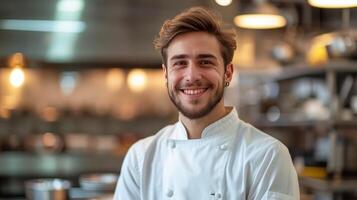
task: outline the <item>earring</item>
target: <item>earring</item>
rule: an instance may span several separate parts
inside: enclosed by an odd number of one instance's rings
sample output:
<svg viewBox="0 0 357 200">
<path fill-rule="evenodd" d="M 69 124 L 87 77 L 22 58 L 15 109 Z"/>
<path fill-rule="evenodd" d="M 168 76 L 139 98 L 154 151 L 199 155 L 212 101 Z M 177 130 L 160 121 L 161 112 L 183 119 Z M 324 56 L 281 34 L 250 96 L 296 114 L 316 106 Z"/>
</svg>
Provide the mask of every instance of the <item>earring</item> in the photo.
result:
<svg viewBox="0 0 357 200">
<path fill-rule="evenodd" d="M 231 82 L 226 82 L 225 85 L 225 87 L 228 87 L 230 83 Z"/>
</svg>

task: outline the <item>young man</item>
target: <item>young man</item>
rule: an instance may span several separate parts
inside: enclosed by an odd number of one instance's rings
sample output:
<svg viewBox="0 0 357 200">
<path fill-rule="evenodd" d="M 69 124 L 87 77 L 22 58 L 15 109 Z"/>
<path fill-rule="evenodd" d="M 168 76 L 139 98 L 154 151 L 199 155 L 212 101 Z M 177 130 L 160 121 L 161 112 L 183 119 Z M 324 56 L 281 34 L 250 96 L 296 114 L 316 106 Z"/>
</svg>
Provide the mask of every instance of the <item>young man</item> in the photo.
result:
<svg viewBox="0 0 357 200">
<path fill-rule="evenodd" d="M 195 7 L 181 13 L 172 19 L 165 22 L 155 42 L 156 48 L 161 50 L 163 61 L 163 70 L 170 99 L 179 111 L 179 120 L 176 124 L 165 127 L 155 135 L 142 140 L 133 145 L 129 151 L 123 163 L 121 172 L 114 198 L 116 200 L 158 200 L 165 199 L 188 200 L 208 200 L 218 199 L 241 200 L 245 199 L 258 200 L 299 200 L 299 192 L 297 176 L 287 149 L 282 143 L 242 121 L 238 117 L 237 111 L 233 108 L 224 106 L 223 94 L 224 88 L 228 86 L 232 78 L 233 71 L 232 58 L 236 46 L 234 30 L 225 30 L 218 18 L 212 12 L 200 7 Z"/>
</svg>

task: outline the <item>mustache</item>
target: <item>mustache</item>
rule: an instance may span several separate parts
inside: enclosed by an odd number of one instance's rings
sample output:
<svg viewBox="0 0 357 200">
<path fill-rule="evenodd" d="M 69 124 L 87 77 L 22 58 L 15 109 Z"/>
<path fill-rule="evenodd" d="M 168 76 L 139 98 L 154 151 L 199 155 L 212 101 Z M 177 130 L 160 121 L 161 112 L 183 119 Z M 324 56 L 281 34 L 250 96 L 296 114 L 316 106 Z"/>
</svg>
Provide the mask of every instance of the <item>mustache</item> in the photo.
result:
<svg viewBox="0 0 357 200">
<path fill-rule="evenodd" d="M 206 82 L 198 80 L 197 81 L 193 81 L 189 82 L 185 81 L 186 82 L 181 82 L 174 87 L 177 89 L 188 87 L 210 87 L 213 85 L 208 82 Z"/>
</svg>

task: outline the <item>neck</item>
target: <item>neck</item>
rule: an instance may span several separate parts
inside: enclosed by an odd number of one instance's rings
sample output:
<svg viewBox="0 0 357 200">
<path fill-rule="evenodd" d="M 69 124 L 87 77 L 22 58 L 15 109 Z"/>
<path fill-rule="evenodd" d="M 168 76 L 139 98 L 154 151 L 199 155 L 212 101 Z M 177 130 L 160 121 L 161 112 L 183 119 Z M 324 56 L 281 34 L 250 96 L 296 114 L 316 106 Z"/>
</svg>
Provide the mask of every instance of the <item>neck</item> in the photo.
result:
<svg viewBox="0 0 357 200">
<path fill-rule="evenodd" d="M 223 100 L 216 105 L 216 106 L 210 113 L 200 118 L 194 119 L 192 119 L 188 118 L 180 113 L 179 112 L 179 117 L 181 121 L 184 125 L 186 129 L 188 135 L 186 136 L 190 139 L 197 139 L 201 138 L 203 130 L 209 125 L 214 122 L 224 117 L 229 111 L 229 110 L 224 107 Z"/>
</svg>

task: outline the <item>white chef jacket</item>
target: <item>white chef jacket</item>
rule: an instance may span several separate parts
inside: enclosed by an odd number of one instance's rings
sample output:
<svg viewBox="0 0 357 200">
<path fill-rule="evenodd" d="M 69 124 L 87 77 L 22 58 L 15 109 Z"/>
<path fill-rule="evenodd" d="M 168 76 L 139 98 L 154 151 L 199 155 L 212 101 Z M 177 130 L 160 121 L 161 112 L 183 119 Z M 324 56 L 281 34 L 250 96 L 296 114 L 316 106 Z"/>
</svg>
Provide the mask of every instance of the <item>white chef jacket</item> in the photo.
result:
<svg viewBox="0 0 357 200">
<path fill-rule="evenodd" d="M 125 157 L 113 200 L 245 200 L 300 200 L 297 175 L 292 163 L 288 150 L 282 143 L 239 119 L 236 110 L 232 109 L 229 114 L 205 128 L 200 139 L 188 139 L 186 129 L 180 121 L 173 125 L 167 126 L 154 135 L 139 141 L 132 146 Z"/>
</svg>

